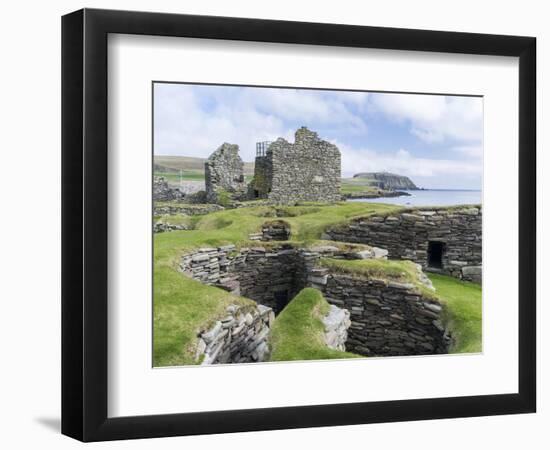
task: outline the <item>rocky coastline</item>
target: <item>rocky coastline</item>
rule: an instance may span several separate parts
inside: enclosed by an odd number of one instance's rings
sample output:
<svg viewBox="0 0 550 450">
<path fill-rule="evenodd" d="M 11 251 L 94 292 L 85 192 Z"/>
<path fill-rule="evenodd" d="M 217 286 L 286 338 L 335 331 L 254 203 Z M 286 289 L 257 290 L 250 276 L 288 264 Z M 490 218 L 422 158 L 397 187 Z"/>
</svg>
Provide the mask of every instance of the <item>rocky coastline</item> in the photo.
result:
<svg viewBox="0 0 550 450">
<path fill-rule="evenodd" d="M 393 197 L 408 196 L 412 195 L 404 191 L 384 190 L 379 190 L 375 191 L 369 191 L 361 192 L 345 193 L 341 196 L 345 199 L 365 199 L 384 198 Z"/>
</svg>

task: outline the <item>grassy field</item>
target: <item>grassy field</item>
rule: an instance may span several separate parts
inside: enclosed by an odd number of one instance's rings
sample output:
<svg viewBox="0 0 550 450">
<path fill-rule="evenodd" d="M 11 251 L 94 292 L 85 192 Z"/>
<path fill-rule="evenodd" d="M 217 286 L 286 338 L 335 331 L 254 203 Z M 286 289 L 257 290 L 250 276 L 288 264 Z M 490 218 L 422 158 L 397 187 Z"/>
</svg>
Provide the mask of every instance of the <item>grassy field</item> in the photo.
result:
<svg viewBox="0 0 550 450">
<path fill-rule="evenodd" d="M 200 171 L 184 170 L 181 174 L 176 172 L 162 172 L 156 171 L 154 174 L 155 177 L 162 177 L 172 184 L 177 184 L 180 180 L 203 181 L 204 179 L 204 171 Z"/>
<path fill-rule="evenodd" d="M 369 185 L 369 180 L 362 178 L 341 178 L 341 193 L 344 194 L 369 193 L 373 193 L 378 191 L 378 188 Z"/>
<path fill-rule="evenodd" d="M 201 175 L 201 178 L 204 179 L 204 165 L 206 158 L 191 157 L 183 156 L 172 156 L 154 155 L 154 163 L 156 167 L 155 172 L 162 174 L 171 173 L 179 178 L 179 171 L 181 170 L 191 176 L 197 176 Z M 251 177 L 254 172 L 254 162 L 244 162 L 244 175 Z"/>
<path fill-rule="evenodd" d="M 451 353 L 477 353 L 482 351 L 482 290 L 480 285 L 473 283 L 460 281 L 452 277 L 435 274 L 428 274 L 441 300 L 447 307 L 447 320 L 454 342 L 450 350 Z"/>
<path fill-rule="evenodd" d="M 270 338 L 271 356 L 271 361 L 319 360 L 328 359 L 355 358 L 360 356 L 348 352 L 344 352 L 328 348 L 324 341 L 324 325 L 321 319 L 329 312 L 330 306 L 320 291 L 312 288 L 305 288 L 295 297 L 291 301 L 277 317 L 273 324 Z"/>
</svg>

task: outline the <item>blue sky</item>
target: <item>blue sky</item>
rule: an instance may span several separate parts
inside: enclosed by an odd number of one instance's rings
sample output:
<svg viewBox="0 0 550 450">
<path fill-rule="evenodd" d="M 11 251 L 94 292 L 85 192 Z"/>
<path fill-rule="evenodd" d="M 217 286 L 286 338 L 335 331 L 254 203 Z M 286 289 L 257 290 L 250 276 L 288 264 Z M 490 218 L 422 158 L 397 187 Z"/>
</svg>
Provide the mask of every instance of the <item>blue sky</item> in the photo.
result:
<svg viewBox="0 0 550 450">
<path fill-rule="evenodd" d="M 334 143 L 339 147 L 342 155 L 342 172 L 345 177 L 364 171 L 387 171 L 409 176 L 417 185 L 427 188 L 479 189 L 482 184 L 483 98 L 472 97 L 314 90 L 156 83 L 154 89 L 154 154 L 159 155 L 176 155 L 206 157 L 224 142 L 240 145 L 241 159 L 252 162 L 255 155 L 255 142 L 283 138 L 293 142 L 296 129 L 303 125 L 317 132 L 321 138 Z"/>
</svg>

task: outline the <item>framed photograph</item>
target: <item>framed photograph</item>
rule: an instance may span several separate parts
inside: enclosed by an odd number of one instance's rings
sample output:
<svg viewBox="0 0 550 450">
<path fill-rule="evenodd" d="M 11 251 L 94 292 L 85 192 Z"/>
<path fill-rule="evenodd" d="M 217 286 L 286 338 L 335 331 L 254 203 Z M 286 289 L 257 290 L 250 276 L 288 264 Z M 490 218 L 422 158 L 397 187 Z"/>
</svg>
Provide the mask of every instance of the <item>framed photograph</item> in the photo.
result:
<svg viewBox="0 0 550 450">
<path fill-rule="evenodd" d="M 536 172 L 536 38 L 310 23 L 83 9 L 62 18 L 62 236 L 62 433 L 83 441 L 93 441 L 536 412 L 535 290 Z"/>
</svg>

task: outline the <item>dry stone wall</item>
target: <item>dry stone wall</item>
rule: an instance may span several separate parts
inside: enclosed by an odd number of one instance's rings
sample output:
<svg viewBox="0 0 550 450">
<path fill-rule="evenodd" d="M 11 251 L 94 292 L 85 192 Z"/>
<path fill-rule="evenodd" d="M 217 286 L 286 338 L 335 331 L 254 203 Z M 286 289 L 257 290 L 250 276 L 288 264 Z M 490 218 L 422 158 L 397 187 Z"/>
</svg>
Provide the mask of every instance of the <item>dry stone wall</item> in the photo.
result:
<svg viewBox="0 0 550 450">
<path fill-rule="evenodd" d="M 213 153 L 212 153 L 205 163 L 205 176 L 206 198 L 208 202 L 213 203 L 220 201 L 220 194 L 225 191 L 230 194 L 235 199 L 241 198 L 245 196 L 247 188 L 244 179 L 244 164 L 239 155 L 239 146 L 226 143 L 224 143 Z"/>
<path fill-rule="evenodd" d="M 272 181 L 272 156 L 263 155 L 256 157 L 254 165 L 254 177 L 252 181 L 248 186 L 248 195 L 250 199 L 255 199 L 260 198 L 267 199 L 268 195 L 271 191 Z"/>
<path fill-rule="evenodd" d="M 451 275 L 468 281 L 481 282 L 482 246 L 482 209 L 478 206 L 455 208 L 423 208 L 408 210 L 394 214 L 374 216 L 355 220 L 348 224 L 327 231 L 325 238 L 339 241 L 361 243 L 386 248 L 389 252 L 388 257 L 396 259 L 409 259 L 419 264 L 425 269 Z"/>
<path fill-rule="evenodd" d="M 274 319 L 273 311 L 264 305 L 248 306 L 231 305 L 227 309 L 227 316 L 217 322 L 209 329 L 200 333 L 195 356 L 196 360 L 204 365 L 231 363 L 247 363 L 264 361 L 269 355 L 268 339 L 271 325 Z"/>
<path fill-rule="evenodd" d="M 215 204 L 205 204 L 201 205 L 195 204 L 180 204 L 173 205 L 154 204 L 154 216 L 171 215 L 200 215 L 207 214 L 213 212 L 224 210 L 225 208 L 219 205 Z"/>
<path fill-rule="evenodd" d="M 170 187 L 164 177 L 155 177 L 153 181 L 153 201 L 178 201 L 184 199 L 184 194 L 178 189 Z"/>
<path fill-rule="evenodd" d="M 266 241 L 285 241 L 290 239 L 291 232 L 291 228 L 289 224 L 282 220 L 273 220 L 267 222 L 263 224 L 262 229 L 262 236 L 261 240 Z"/>
<path fill-rule="evenodd" d="M 295 248 L 287 244 L 281 244 L 276 247 L 248 247 L 237 249 L 233 244 L 224 246 L 201 248 L 195 252 L 183 255 L 179 265 L 180 270 L 188 276 L 205 284 L 213 285 L 232 293 L 250 298 L 261 304 L 271 307 L 277 314 L 302 289 L 308 285 L 308 278 L 315 272 L 317 264 L 321 256 L 352 259 L 385 258 L 386 252 L 382 249 L 360 246 L 356 249 L 343 250 L 335 246 L 321 246 L 311 249 Z"/>
<path fill-rule="evenodd" d="M 203 248 L 191 254 L 184 255 L 180 262 L 180 269 L 187 275 L 197 280 L 249 298 L 277 313 L 304 287 L 314 287 L 321 291 L 329 303 L 338 309 L 332 308 L 325 320 L 325 341 L 330 348 L 343 349 L 364 355 L 381 356 L 413 355 L 447 353 L 449 340 L 442 323 L 443 307 L 436 301 L 420 293 L 418 287 L 412 284 L 378 280 L 333 272 L 319 264 L 321 257 L 354 259 L 361 258 L 385 258 L 385 252 L 381 249 L 364 248 L 343 250 L 335 246 L 324 245 L 308 249 L 295 248 L 282 244 L 275 248 L 258 247 L 237 249 L 234 245 L 212 248 Z M 431 284 L 418 265 L 418 278 L 429 289 Z M 207 353 L 213 355 L 217 347 L 210 347 Z"/>
<path fill-rule="evenodd" d="M 447 353 L 450 340 L 445 331 L 441 318 L 443 309 L 440 304 L 425 297 L 411 284 L 369 279 L 331 272 L 323 268 L 317 270 L 314 276 L 309 279 L 311 286 L 320 289 L 329 303 L 350 311 L 351 326 L 348 331 L 349 336 L 346 342 L 346 350 L 368 356 L 392 356 L 438 354 Z"/>
<path fill-rule="evenodd" d="M 299 292 L 303 286 L 299 284 L 296 275 L 300 265 L 299 250 L 288 246 L 284 246 L 274 249 L 268 249 L 264 247 L 242 248 L 238 252 L 233 244 L 216 248 L 203 248 L 192 254 L 184 255 L 180 262 L 180 269 L 189 276 L 201 282 L 219 287 L 235 294 L 245 296 L 271 308 L 277 313 Z"/>
<path fill-rule="evenodd" d="M 255 198 L 266 198 L 277 204 L 288 204 L 300 201 L 312 201 L 333 202 L 341 199 L 340 191 L 341 179 L 341 158 L 339 149 L 335 145 L 320 139 L 316 133 L 302 127 L 295 132 L 295 143 L 290 143 L 281 137 L 270 145 L 265 156 L 257 156 L 255 164 L 255 175 L 250 188 L 251 196 Z"/>
</svg>

